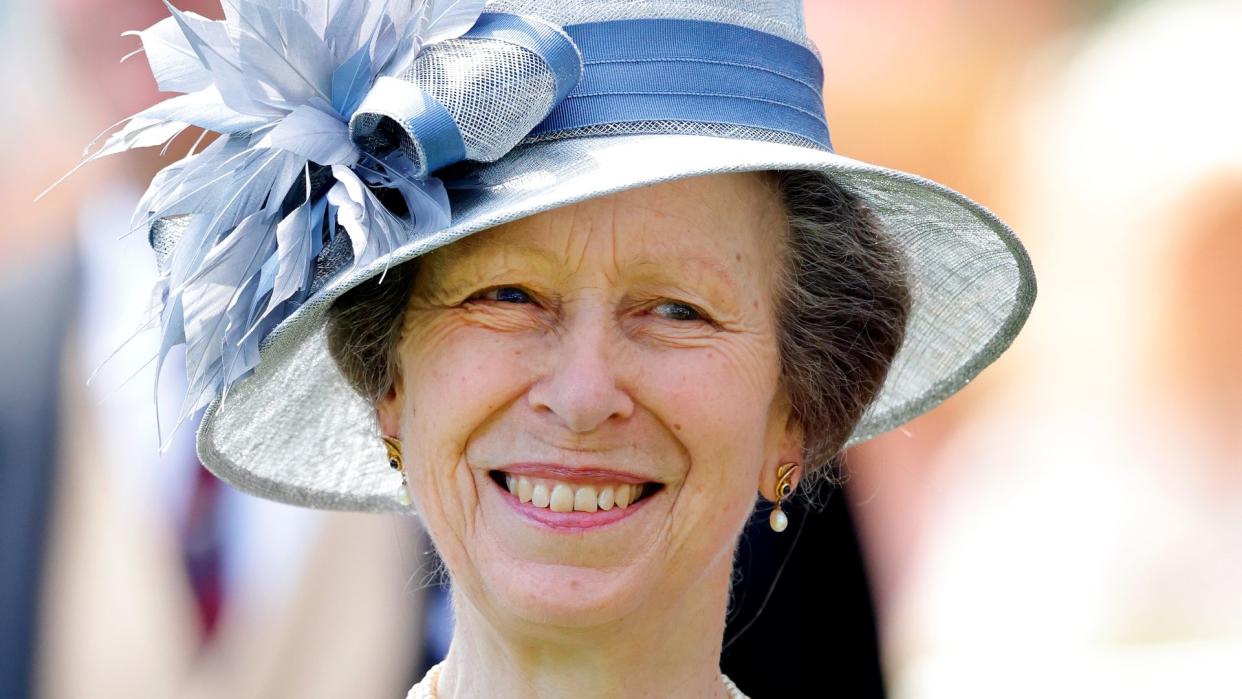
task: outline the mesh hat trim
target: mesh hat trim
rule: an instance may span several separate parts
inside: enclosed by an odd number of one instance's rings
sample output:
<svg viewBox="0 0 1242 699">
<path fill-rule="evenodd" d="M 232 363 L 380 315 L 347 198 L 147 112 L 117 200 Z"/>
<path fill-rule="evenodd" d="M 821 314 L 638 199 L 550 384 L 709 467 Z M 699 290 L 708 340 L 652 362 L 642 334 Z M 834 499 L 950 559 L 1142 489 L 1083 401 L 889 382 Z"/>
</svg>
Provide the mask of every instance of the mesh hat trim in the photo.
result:
<svg viewBox="0 0 1242 699">
<path fill-rule="evenodd" d="M 533 17 L 523 17 L 501 13 L 483 13 L 475 26 L 461 38 L 467 40 L 494 40 L 512 44 L 525 49 L 544 60 L 552 70 L 556 84 L 554 103 L 565 98 L 581 78 L 583 57 L 573 39 L 562 29 Z"/>
</svg>

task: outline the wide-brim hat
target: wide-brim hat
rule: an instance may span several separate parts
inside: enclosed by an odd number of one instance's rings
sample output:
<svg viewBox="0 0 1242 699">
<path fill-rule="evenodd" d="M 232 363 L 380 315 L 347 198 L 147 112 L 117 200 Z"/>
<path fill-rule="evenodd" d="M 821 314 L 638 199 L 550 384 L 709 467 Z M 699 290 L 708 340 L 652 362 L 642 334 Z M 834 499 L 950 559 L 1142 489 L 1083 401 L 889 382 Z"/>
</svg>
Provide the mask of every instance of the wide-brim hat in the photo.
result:
<svg viewBox="0 0 1242 699">
<path fill-rule="evenodd" d="M 314 279 L 263 327 L 254 365 L 236 379 L 227 368 L 198 432 L 199 457 L 214 474 L 244 491 L 286 503 L 322 509 L 404 511 L 377 428 L 374 407 L 355 392 L 329 355 L 326 335 L 327 310 L 344 293 L 392 267 L 476 232 L 544 211 L 620 191 L 698 175 L 769 170 L 820 171 L 868 204 L 907 261 L 912 305 L 905 339 L 884 384 L 848 442 L 854 444 L 890 430 L 931 408 L 967 384 L 1010 345 L 1027 318 L 1035 296 L 1033 268 L 1014 232 L 988 210 L 953 190 L 917 176 L 836 155 L 824 124 L 819 57 L 805 34 L 800 0 L 506 0 L 486 4 L 502 22 L 479 39 L 522 44 L 524 51 L 573 53 L 582 61 L 574 70 L 551 69 L 554 97 L 533 129 L 524 124 L 522 138 L 489 157 L 462 122 L 494 114 L 485 103 L 462 106 L 462 99 L 446 109 L 465 133 L 464 162 L 452 168 L 447 192 L 450 219 L 443 225 L 412 229 L 380 254 L 366 258 L 356 240 L 342 260 L 341 245 L 326 244 L 316 251 Z M 428 170 L 464 158 L 420 141 L 418 119 L 381 107 L 359 109 L 372 119 L 352 119 L 354 143 L 385 138 Z M 491 58 L 461 54 L 469 35 L 458 41 L 446 71 L 480 71 Z M 176 245 L 159 233 L 174 216 L 154 227 L 157 250 Z M 512 16 L 530 18 L 528 25 L 504 24 Z M 399 78 L 417 81 L 414 69 Z"/>
</svg>

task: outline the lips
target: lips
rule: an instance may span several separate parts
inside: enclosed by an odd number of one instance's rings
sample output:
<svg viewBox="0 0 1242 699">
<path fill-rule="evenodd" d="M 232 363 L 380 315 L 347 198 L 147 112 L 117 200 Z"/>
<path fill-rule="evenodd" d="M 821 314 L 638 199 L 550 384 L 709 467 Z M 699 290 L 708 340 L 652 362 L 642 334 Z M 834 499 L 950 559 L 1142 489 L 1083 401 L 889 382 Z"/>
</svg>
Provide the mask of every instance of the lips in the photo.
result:
<svg viewBox="0 0 1242 699">
<path fill-rule="evenodd" d="M 588 528 L 611 523 L 627 517 L 638 505 L 663 489 L 662 484 L 644 479 L 635 474 L 607 469 L 586 469 L 538 464 L 524 464 L 493 471 L 489 475 L 512 506 L 521 514 L 540 523 L 557 528 Z"/>
<path fill-rule="evenodd" d="M 560 464 L 531 462 L 510 464 L 495 470 L 510 475 L 578 483 L 621 484 L 642 485 L 653 481 L 637 473 L 599 467 L 577 467 Z"/>
</svg>

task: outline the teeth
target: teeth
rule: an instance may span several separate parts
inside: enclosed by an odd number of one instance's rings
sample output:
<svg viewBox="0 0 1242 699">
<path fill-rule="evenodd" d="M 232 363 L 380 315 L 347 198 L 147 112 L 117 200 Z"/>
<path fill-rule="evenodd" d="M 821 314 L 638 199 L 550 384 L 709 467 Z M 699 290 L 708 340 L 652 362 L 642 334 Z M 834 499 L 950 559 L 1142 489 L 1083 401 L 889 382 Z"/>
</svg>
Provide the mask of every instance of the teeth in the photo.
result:
<svg viewBox="0 0 1242 699">
<path fill-rule="evenodd" d="M 543 483 L 533 485 L 531 503 L 536 507 L 545 508 L 549 506 L 550 500 L 550 495 L 548 487 Z"/>
<path fill-rule="evenodd" d="M 595 488 L 588 486 L 579 488 L 574 492 L 573 509 L 577 511 L 594 512 L 598 509 L 598 496 Z"/>
<path fill-rule="evenodd" d="M 527 477 L 505 474 L 505 484 L 510 493 L 518 498 L 520 502 L 559 512 L 578 511 L 592 513 L 600 510 L 608 511 L 615 507 L 625 509 L 638 498 L 642 491 L 642 486 L 627 484 L 600 486 L 575 486 L 565 483 L 534 481 Z"/>
<path fill-rule="evenodd" d="M 557 484 L 552 491 L 550 501 L 550 508 L 556 512 L 569 512 L 573 510 L 575 501 L 574 490 L 568 486 L 563 484 Z"/>
</svg>

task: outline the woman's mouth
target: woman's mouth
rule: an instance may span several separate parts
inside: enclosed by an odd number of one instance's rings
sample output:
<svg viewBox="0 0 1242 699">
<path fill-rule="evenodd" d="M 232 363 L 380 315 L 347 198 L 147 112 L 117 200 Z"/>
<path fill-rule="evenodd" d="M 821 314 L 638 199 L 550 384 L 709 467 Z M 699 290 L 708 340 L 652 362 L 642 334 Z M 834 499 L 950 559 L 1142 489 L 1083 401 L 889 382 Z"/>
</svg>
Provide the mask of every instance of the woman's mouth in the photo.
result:
<svg viewBox="0 0 1242 699">
<path fill-rule="evenodd" d="M 662 489 L 662 484 L 651 482 L 643 484 L 595 482 L 589 483 L 577 483 L 567 480 L 540 478 L 511 474 L 500 471 L 490 471 L 490 477 L 522 505 L 561 513 L 576 512 L 588 513 L 607 512 L 617 508 L 623 510 Z"/>
</svg>

